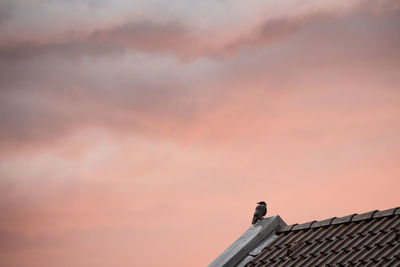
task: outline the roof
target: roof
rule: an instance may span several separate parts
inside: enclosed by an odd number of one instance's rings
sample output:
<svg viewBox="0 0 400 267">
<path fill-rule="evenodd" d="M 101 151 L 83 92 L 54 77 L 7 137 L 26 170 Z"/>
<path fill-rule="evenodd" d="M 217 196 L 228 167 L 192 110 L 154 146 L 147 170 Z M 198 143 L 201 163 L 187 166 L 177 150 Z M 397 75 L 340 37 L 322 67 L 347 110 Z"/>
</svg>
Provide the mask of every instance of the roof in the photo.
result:
<svg viewBox="0 0 400 267">
<path fill-rule="evenodd" d="M 258 266 L 256 267 L 267 266 L 273 267 L 280 266 L 400 266 L 400 207 L 395 208 L 383 211 L 373 211 L 358 215 L 354 214 L 339 218 L 335 217 L 321 221 L 314 221 L 302 224 L 296 224 L 277 228 L 274 234 L 275 236 L 274 240 L 267 245 L 263 247 L 259 253 L 255 255 L 250 253 L 251 258 L 247 260 L 244 266 Z"/>
</svg>

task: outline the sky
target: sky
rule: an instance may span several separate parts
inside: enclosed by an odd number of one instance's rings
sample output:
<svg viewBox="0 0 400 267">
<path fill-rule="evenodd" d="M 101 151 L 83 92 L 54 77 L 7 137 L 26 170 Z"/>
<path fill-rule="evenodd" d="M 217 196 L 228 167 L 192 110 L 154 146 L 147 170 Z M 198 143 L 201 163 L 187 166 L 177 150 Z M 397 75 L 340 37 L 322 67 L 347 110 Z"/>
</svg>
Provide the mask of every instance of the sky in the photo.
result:
<svg viewBox="0 0 400 267">
<path fill-rule="evenodd" d="M 206 266 L 245 231 L 250 225 L 256 202 L 263 200 L 268 204 L 268 216 L 278 215 L 288 224 L 299 223 L 400 206 L 399 190 L 400 186 L 400 3 L 396 0 L 249 0 L 164 1 L 160 0 L 1 0 L 0 9 L 0 267 L 194 266 Z"/>
</svg>

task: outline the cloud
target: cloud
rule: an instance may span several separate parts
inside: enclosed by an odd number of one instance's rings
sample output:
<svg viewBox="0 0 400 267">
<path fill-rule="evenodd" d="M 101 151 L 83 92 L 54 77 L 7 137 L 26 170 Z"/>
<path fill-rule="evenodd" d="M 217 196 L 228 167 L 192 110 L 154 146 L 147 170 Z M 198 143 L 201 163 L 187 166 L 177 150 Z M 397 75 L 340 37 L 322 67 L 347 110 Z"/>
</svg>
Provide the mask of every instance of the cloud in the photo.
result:
<svg viewBox="0 0 400 267">
<path fill-rule="evenodd" d="M 127 23 L 108 29 L 98 30 L 86 36 L 70 36 L 64 40 L 49 42 L 40 40 L 20 42 L 10 42 L 0 45 L 0 57 L 4 60 L 21 59 L 53 53 L 76 57 L 87 55 L 95 56 L 104 54 L 108 55 L 119 54 L 123 53 L 129 50 L 148 53 L 179 53 L 184 55 L 189 52 L 193 45 L 193 41 L 184 27 L 178 23 L 170 22 L 163 24 L 158 24 L 146 21 L 137 23 Z"/>
<path fill-rule="evenodd" d="M 196 59 L 202 57 L 224 57 L 229 54 L 236 53 L 238 49 L 248 46 L 257 45 L 266 45 L 287 38 L 296 33 L 307 24 L 317 23 L 320 19 L 332 17 L 328 14 L 307 15 L 302 17 L 271 19 L 234 36 L 227 39 L 221 39 L 217 33 L 209 36 L 197 33 L 196 29 L 191 29 L 182 22 L 172 21 L 161 23 L 157 23 L 149 21 L 133 22 L 128 22 L 109 28 L 96 30 L 89 34 L 64 36 L 58 40 L 48 41 L 40 39 L 20 42 L 11 41 L 0 43 L 0 58 L 4 60 L 24 59 L 45 54 L 58 54 L 75 57 L 89 55 L 94 56 L 122 54 L 131 51 L 137 53 L 162 54 L 171 54 L 184 61 Z"/>
<path fill-rule="evenodd" d="M 270 20 L 253 29 L 242 39 L 218 47 L 196 50 L 193 42 L 197 44 L 189 29 L 178 22 L 159 23 L 147 22 L 122 24 L 108 29 L 98 30 L 85 37 L 58 44 L 23 44 L 2 47 L 0 67 L 2 83 L 1 94 L 1 137 L 3 147 L 11 147 L 19 143 L 23 145 L 46 142 L 62 138 L 84 127 L 98 127 L 106 129 L 168 137 L 191 138 L 203 122 L 212 119 L 213 114 L 220 114 L 218 119 L 224 120 L 224 109 L 230 109 L 232 105 L 244 106 L 252 104 L 260 93 L 267 102 L 271 91 L 294 91 L 318 84 L 326 87 L 343 86 L 352 83 L 359 87 L 373 84 L 392 88 L 397 81 L 395 72 L 399 59 L 397 48 L 400 43 L 397 25 L 399 21 L 398 10 L 390 4 L 382 8 L 367 8 L 363 6 L 339 15 L 310 14 L 300 17 Z M 206 50 L 211 57 L 183 63 L 167 54 L 174 53 L 187 55 L 199 53 Z M 235 95 L 243 95 L 243 88 L 247 88 L 248 99 L 241 104 Z"/>
<path fill-rule="evenodd" d="M 179 51 L 184 51 L 187 46 L 189 47 L 193 45 L 193 41 L 189 35 L 189 32 L 180 24 L 176 22 L 169 22 L 165 24 L 157 24 L 149 22 L 142 22 L 140 23 L 127 23 L 119 26 L 112 29 L 94 32 L 88 39 L 91 41 L 98 43 L 106 42 L 113 42 L 132 49 L 133 50 L 148 52 Z"/>
<path fill-rule="evenodd" d="M 123 53 L 127 51 L 161 54 L 171 54 L 185 61 L 192 60 L 202 57 L 216 57 L 234 54 L 241 48 L 253 45 L 266 45 L 289 37 L 309 25 L 336 18 L 344 13 L 349 12 L 348 8 L 339 11 L 333 8 L 310 9 L 298 14 L 275 17 L 268 17 L 256 20 L 253 19 L 251 24 L 238 25 L 237 29 L 232 30 L 230 25 L 225 22 L 217 22 L 221 24 L 213 30 L 213 24 L 204 29 L 198 25 L 191 23 L 180 16 L 160 20 L 131 18 L 118 22 L 111 22 L 107 25 L 90 25 L 88 29 L 83 31 L 64 30 L 64 22 L 59 26 L 58 33 L 42 33 L 34 35 L 26 32 L 23 39 L 17 36 L 3 37 L 0 41 L 0 58 L 22 58 L 49 53 L 60 53 L 66 55 L 74 56 Z M 58 26 L 56 22 L 54 27 Z"/>
</svg>

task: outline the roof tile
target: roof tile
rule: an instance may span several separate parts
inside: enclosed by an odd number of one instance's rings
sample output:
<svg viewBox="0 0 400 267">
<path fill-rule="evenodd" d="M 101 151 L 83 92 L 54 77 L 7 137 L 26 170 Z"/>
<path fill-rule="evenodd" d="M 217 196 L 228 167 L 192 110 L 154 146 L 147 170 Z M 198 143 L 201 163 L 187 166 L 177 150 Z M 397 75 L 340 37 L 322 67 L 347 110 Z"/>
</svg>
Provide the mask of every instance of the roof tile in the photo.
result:
<svg viewBox="0 0 400 267">
<path fill-rule="evenodd" d="M 389 244 L 394 244 L 400 241 L 396 240 L 398 233 L 396 235 L 396 232 L 392 231 L 394 232 L 389 232 L 384 235 L 383 235 L 376 241 L 376 245 L 380 247 L 383 247 L 388 245 Z"/>
<path fill-rule="evenodd" d="M 274 246 L 276 246 L 280 248 L 284 245 L 286 244 L 290 244 L 291 240 L 294 238 L 299 237 L 297 236 L 292 232 L 287 233 L 289 234 L 284 235 L 284 237 L 276 242 L 276 244 L 274 241 Z"/>
<path fill-rule="evenodd" d="M 369 223 L 366 221 L 360 221 L 357 223 L 352 223 L 349 227 L 349 231 L 345 233 L 347 234 L 345 235 L 353 237 L 355 236 L 364 233 L 364 230 L 369 227 Z"/>
<path fill-rule="evenodd" d="M 324 230 L 323 228 L 318 228 L 314 229 L 311 229 L 307 232 L 306 232 L 305 236 L 306 234 L 306 240 L 304 241 L 309 242 L 314 242 L 321 233 L 325 231 Z"/>
<path fill-rule="evenodd" d="M 367 263 L 363 266 L 366 267 L 376 267 L 377 265 L 378 264 L 373 261 L 371 261 Z"/>
<path fill-rule="evenodd" d="M 347 247 L 343 247 L 342 249 L 349 250 L 355 249 L 356 250 L 360 250 L 365 242 L 369 240 L 369 239 L 374 236 L 370 235 L 364 235 L 366 236 L 360 235 L 358 235 L 354 238 L 353 239 L 354 241 L 350 243 Z"/>
<path fill-rule="evenodd" d="M 344 265 L 349 264 L 354 265 L 358 262 L 361 257 L 362 259 L 361 255 L 365 254 L 367 252 L 364 250 L 358 249 L 354 249 L 349 251 L 344 251 L 344 256 L 340 257 L 337 261 L 337 263 Z"/>
<path fill-rule="evenodd" d="M 377 223 L 373 224 L 368 230 L 368 232 L 371 232 L 375 234 L 380 231 L 390 230 L 389 229 L 388 227 L 387 229 L 387 225 L 390 225 L 392 220 L 388 217 L 381 217 L 383 218 L 378 218 Z"/>
<path fill-rule="evenodd" d="M 343 250 L 341 251 L 340 252 L 336 254 L 334 252 L 333 257 L 329 257 L 327 261 L 325 262 L 327 266 L 328 265 L 335 265 L 337 261 L 346 255 L 347 253 L 347 252 Z"/>
<path fill-rule="evenodd" d="M 384 267 L 390 267 L 395 266 L 396 263 L 399 264 L 399 260 L 398 258 L 394 258 L 388 262 L 385 263 L 381 266 Z"/>
<path fill-rule="evenodd" d="M 281 243 L 285 243 L 284 239 L 286 239 L 286 237 L 291 233 L 289 232 L 284 232 L 284 233 L 279 235 L 279 237 L 275 240 L 274 245 L 275 246 L 280 246 Z M 268 246 L 263 249 L 267 249 L 269 248 Z"/>
<path fill-rule="evenodd" d="M 355 242 L 354 238 L 348 237 L 342 240 L 338 239 L 336 240 L 338 241 L 333 241 L 332 244 L 329 249 L 331 250 L 328 250 L 332 253 L 333 251 L 337 253 L 338 253 L 344 248 L 348 246 L 351 242 Z"/>
<path fill-rule="evenodd" d="M 373 255 L 374 253 L 378 253 L 380 250 L 380 248 L 378 247 L 375 247 L 371 248 L 367 248 L 361 249 L 361 248 L 348 259 L 349 262 L 353 264 L 354 264 L 361 261 L 361 262 L 366 263 L 370 261 L 372 259 L 374 259 Z"/>
<path fill-rule="evenodd" d="M 384 258 L 387 260 L 390 258 L 386 257 L 391 251 L 393 247 L 394 246 L 386 246 L 381 248 L 379 247 L 375 247 L 372 249 L 370 254 L 368 256 L 370 257 L 367 259 L 374 259 L 378 261 Z"/>
<path fill-rule="evenodd" d="M 316 259 L 315 263 L 316 263 L 315 265 L 319 264 L 317 265 L 319 266 L 323 266 L 323 264 L 325 264 L 330 257 L 330 255 L 319 254 L 319 255 Z"/>
<path fill-rule="evenodd" d="M 364 267 L 365 265 L 366 264 L 360 261 L 358 262 L 353 266 L 356 267 Z"/>
<path fill-rule="evenodd" d="M 296 257 L 293 263 L 293 266 L 301 266 L 303 264 L 304 260 L 305 259 L 301 257 L 297 257 L 297 259 Z"/>
<path fill-rule="evenodd" d="M 394 215 L 400 215 L 400 207 L 399 207 L 395 210 Z"/>
<path fill-rule="evenodd" d="M 320 254 L 321 250 L 320 252 L 322 245 L 323 247 L 324 242 L 317 241 L 319 242 L 315 242 L 314 245 L 311 246 L 309 252 L 310 255 L 315 256 L 315 257 L 320 255 L 321 253 Z"/>
<path fill-rule="evenodd" d="M 310 263 L 314 261 L 314 260 L 317 258 L 311 255 L 305 258 L 300 266 L 312 266 Z"/>
<path fill-rule="evenodd" d="M 391 230 L 392 229 L 398 229 L 396 230 L 400 231 L 400 216 L 397 216 L 392 219 L 386 222 L 384 226 L 383 225 L 380 231 L 386 232 Z"/>
<path fill-rule="evenodd" d="M 400 261 L 400 243 L 395 244 L 390 250 L 384 252 L 382 256 L 382 258 L 387 259 L 385 260 L 390 260 L 394 257 L 399 259 L 399 263 Z"/>
<path fill-rule="evenodd" d="M 375 234 L 370 238 L 363 244 L 364 247 L 371 248 L 375 246 L 378 246 L 378 242 L 381 240 L 385 239 L 383 238 L 389 238 L 386 236 L 390 235 L 394 235 L 393 234 L 392 232 L 387 232 L 389 233 Z M 381 247 L 380 245 L 379 247 Z"/>
</svg>

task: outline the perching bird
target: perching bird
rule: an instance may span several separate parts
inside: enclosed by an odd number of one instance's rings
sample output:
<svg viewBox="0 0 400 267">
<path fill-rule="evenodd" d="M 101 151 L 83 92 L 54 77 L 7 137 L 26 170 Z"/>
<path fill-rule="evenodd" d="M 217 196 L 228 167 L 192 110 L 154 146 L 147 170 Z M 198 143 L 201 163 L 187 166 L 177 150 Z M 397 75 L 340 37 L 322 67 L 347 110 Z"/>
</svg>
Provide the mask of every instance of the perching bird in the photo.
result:
<svg viewBox="0 0 400 267">
<path fill-rule="evenodd" d="M 252 223 L 253 224 L 257 223 L 259 220 L 263 219 L 267 212 L 267 207 L 265 202 L 263 201 L 256 203 L 258 204 L 255 210 L 253 218 Z"/>
</svg>

